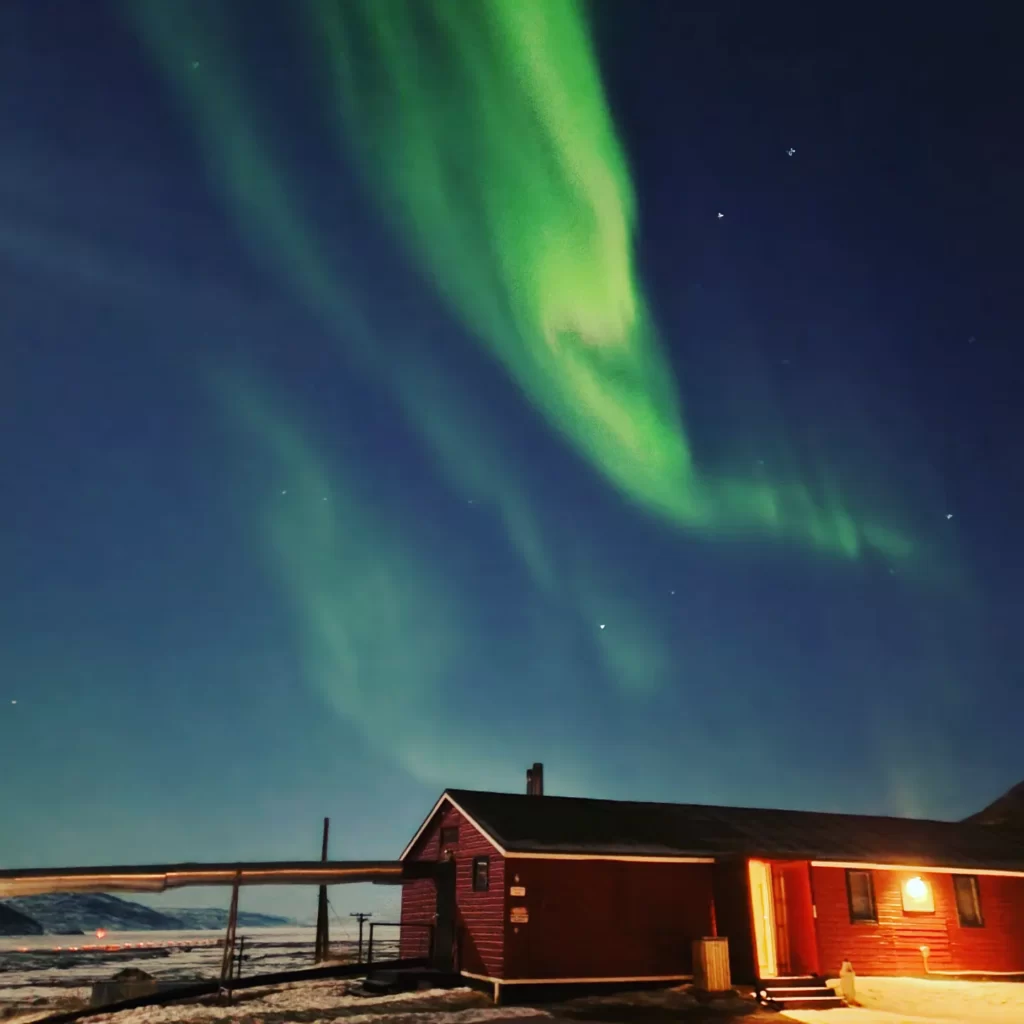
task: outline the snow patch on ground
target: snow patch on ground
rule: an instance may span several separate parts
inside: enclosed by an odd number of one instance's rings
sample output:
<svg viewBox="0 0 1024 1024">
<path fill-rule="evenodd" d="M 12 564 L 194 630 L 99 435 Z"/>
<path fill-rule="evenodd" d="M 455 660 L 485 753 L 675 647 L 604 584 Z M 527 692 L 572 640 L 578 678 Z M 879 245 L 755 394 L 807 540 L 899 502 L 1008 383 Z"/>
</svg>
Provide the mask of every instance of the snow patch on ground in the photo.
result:
<svg viewBox="0 0 1024 1024">
<path fill-rule="evenodd" d="M 223 951 L 207 933 L 201 939 L 195 932 L 147 933 L 113 933 L 105 937 L 107 945 L 119 947 L 113 951 L 100 947 L 92 936 L 93 949 L 82 949 L 91 937 L 24 937 L 0 939 L 0 1024 L 14 1024 L 15 1020 L 23 1021 L 25 1014 L 40 1015 L 44 1010 L 68 1009 L 75 1001 L 88 1002 L 91 985 L 129 967 L 143 970 L 162 983 L 213 980 L 219 976 Z M 245 937 L 243 975 L 248 976 L 313 967 L 314 930 L 307 928 L 288 929 L 247 929 L 241 933 Z M 343 960 L 356 960 L 356 944 L 342 939 L 331 944 L 331 956 Z M 397 955 L 397 944 L 375 937 L 375 949 L 383 960 Z"/>
<path fill-rule="evenodd" d="M 339 1021 L 349 1024 L 375 1024 L 414 1021 L 418 1024 L 476 1024 L 498 1018 L 551 1017 L 549 1012 L 531 1007 L 457 1006 L 469 1000 L 490 1003 L 471 989 L 436 990 L 371 997 L 347 995 L 343 984 L 336 981 L 302 983 L 237 993 L 233 1005 L 186 1005 L 149 1007 L 88 1017 L 88 1024 L 210 1024 L 220 1021 L 284 1019 L 290 1014 L 301 1014 L 305 1024 L 334 1024 Z M 373 1013 L 343 1012 L 354 1007 L 373 1007 Z M 322 1018 L 311 1019 L 310 1011 L 331 1014 Z M 394 1004 L 394 1009 L 389 1011 L 387 1004 Z"/>
<path fill-rule="evenodd" d="M 856 977 L 856 995 L 861 1007 L 830 1010 L 788 1010 L 784 1016 L 804 1023 L 848 1024 L 1022 1024 L 1024 1020 L 1024 983 L 902 978 Z M 839 983 L 834 981 L 829 983 L 835 988 Z"/>
</svg>

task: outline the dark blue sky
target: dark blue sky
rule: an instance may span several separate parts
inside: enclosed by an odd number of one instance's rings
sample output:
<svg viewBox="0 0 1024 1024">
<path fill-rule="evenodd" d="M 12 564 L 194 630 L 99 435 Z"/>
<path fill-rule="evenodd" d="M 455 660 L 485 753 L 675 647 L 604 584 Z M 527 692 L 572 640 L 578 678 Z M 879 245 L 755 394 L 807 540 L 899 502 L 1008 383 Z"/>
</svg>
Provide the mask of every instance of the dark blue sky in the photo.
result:
<svg viewBox="0 0 1024 1024">
<path fill-rule="evenodd" d="M 854 506 L 913 538 L 913 558 L 839 557 L 773 536 L 712 537 L 648 515 L 567 444 L 421 275 L 332 135 L 301 32 L 280 4 L 218 3 L 219 25 L 245 26 L 200 55 L 182 46 L 179 67 L 217 74 L 229 57 L 251 84 L 244 109 L 288 167 L 288 191 L 314 224 L 352 315 L 323 316 L 283 268 L 297 256 L 255 241 L 229 202 L 195 115 L 123 6 L 18 0 L 0 9 L 4 157 L 0 165 L 0 734 L 0 864 L 11 865 L 316 856 L 320 817 L 333 817 L 335 857 L 395 856 L 444 786 L 522 788 L 525 765 L 544 760 L 550 792 L 954 817 L 974 811 L 1020 779 L 1022 522 L 1020 339 L 1024 160 L 1017 125 L 1024 81 L 1006 6 L 982 4 L 949 16 L 865 8 L 839 13 L 782 5 L 599 2 L 591 8 L 599 65 L 638 201 L 636 260 L 669 360 L 699 466 L 771 477 L 777 465 L 825 468 Z M 260 905 L 291 908 L 293 897 L 264 895 Z M 399 366 L 415 397 L 402 405 Z"/>
</svg>

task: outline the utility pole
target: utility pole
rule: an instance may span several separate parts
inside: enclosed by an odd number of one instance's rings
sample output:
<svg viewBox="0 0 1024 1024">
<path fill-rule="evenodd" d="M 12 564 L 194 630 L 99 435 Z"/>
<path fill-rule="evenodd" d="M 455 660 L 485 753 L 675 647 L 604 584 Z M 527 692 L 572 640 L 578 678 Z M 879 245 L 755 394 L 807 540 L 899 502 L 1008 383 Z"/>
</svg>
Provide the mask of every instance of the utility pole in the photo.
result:
<svg viewBox="0 0 1024 1024">
<path fill-rule="evenodd" d="M 364 922 L 372 916 L 372 913 L 360 912 L 349 914 L 358 920 L 359 927 L 357 963 L 362 963 L 363 933 Z"/>
<path fill-rule="evenodd" d="M 327 959 L 329 954 L 328 914 L 327 891 L 327 886 L 322 884 L 319 888 L 318 910 L 314 960 L 319 963 Z M 323 823 L 322 851 L 321 862 L 327 862 L 328 854 L 329 818 L 325 817 Z"/>
</svg>

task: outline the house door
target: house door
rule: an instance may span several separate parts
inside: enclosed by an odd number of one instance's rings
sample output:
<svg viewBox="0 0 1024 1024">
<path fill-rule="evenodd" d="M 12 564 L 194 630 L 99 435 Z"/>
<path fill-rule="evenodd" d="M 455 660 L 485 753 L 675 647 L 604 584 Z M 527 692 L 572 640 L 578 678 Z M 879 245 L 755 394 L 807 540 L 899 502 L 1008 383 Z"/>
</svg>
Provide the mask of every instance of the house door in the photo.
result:
<svg viewBox="0 0 1024 1024">
<path fill-rule="evenodd" d="M 771 868 L 768 863 L 752 859 L 749 863 L 749 873 L 751 913 L 753 924 L 758 973 L 760 979 L 773 978 L 779 976 L 779 969 L 777 951 L 777 935 L 774 908 L 774 897 Z"/>
<path fill-rule="evenodd" d="M 816 928 L 809 864 L 805 861 L 772 863 L 771 870 L 774 886 L 774 905 L 776 920 L 777 957 L 779 972 L 792 976 L 803 976 L 817 974 L 818 960 Z"/>
<path fill-rule="evenodd" d="M 432 956 L 433 966 L 440 971 L 449 972 L 454 971 L 454 957 L 456 914 L 456 884 L 455 861 L 449 860 L 438 865 L 439 871 L 435 878 L 436 898 L 435 921 L 432 948 Z"/>
</svg>

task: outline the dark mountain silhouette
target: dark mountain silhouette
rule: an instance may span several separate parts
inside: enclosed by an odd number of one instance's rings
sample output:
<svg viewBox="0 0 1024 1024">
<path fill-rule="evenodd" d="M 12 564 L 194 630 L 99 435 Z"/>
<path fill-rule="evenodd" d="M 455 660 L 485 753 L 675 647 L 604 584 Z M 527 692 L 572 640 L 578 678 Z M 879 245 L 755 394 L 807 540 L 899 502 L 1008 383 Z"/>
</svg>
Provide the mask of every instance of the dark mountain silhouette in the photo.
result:
<svg viewBox="0 0 1024 1024">
<path fill-rule="evenodd" d="M 44 933 L 44 928 L 36 921 L 19 910 L 0 901 L 0 935 L 7 936 L 38 935 Z"/>
<path fill-rule="evenodd" d="M 1005 825 L 1016 826 L 1024 829 L 1024 782 L 1023 780 L 979 812 L 963 819 L 967 822 L 990 825 Z"/>
</svg>

